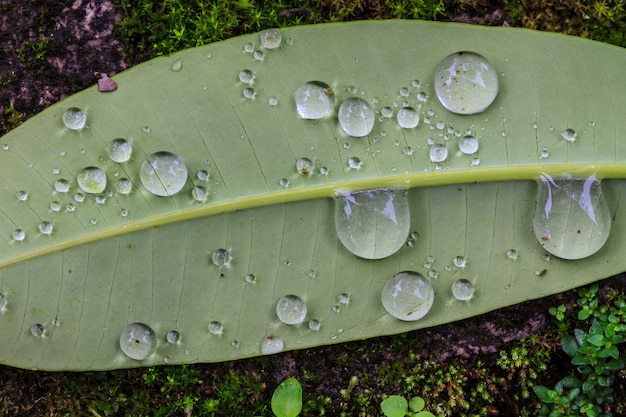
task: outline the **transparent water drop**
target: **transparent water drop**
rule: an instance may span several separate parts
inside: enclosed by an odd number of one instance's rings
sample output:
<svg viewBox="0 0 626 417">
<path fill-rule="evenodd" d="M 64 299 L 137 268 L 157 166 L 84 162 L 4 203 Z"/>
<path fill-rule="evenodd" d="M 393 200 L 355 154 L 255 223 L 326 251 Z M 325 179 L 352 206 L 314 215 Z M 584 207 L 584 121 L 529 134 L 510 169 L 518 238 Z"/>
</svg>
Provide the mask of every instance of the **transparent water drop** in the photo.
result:
<svg viewBox="0 0 626 417">
<path fill-rule="evenodd" d="M 478 151 L 479 145 L 478 141 L 475 137 L 470 135 L 467 135 L 460 139 L 459 144 L 459 150 L 463 153 L 469 155 L 476 153 Z"/>
<path fill-rule="evenodd" d="M 601 188 L 601 182 L 593 175 L 587 178 L 564 178 L 554 179 L 544 174 L 538 183 L 537 202 L 533 225 L 534 232 L 540 244 L 550 253 L 563 259 L 580 259 L 588 257 L 599 251 L 608 239 L 611 229 L 611 214 Z"/>
<path fill-rule="evenodd" d="M 434 81 L 436 94 L 443 106 L 451 112 L 459 114 L 474 114 L 483 112 L 495 99 L 498 93 L 498 75 L 491 63 L 481 55 L 471 52 L 464 51 L 455 53 L 442 60 L 436 67 Z"/>
<path fill-rule="evenodd" d="M 247 274 L 245 277 L 246 282 L 249 284 L 254 284 L 256 283 L 256 279 L 255 275 L 251 274 Z"/>
<path fill-rule="evenodd" d="M 143 186 L 150 192 L 158 196 L 172 196 L 181 190 L 185 184 L 187 179 L 187 169 L 185 163 L 178 155 L 165 151 L 151 154 L 142 164 L 140 168 L 140 180 Z"/>
<path fill-rule="evenodd" d="M 403 149 L 403 153 L 408 156 L 409 156 L 413 155 L 414 151 L 414 149 L 412 147 L 408 146 L 404 148 Z"/>
<path fill-rule="evenodd" d="M 314 171 L 314 165 L 312 161 L 310 159 L 306 158 L 299 158 L 296 163 L 296 168 L 298 172 L 302 175 L 306 176 L 310 176 Z"/>
<path fill-rule="evenodd" d="M 284 350 L 284 342 L 280 337 L 276 336 L 268 336 L 262 341 L 261 346 L 261 353 L 266 355 L 275 354 L 280 352 Z"/>
<path fill-rule="evenodd" d="M 418 101 L 422 102 L 426 102 L 428 99 L 428 95 L 424 92 L 418 92 L 417 97 Z"/>
<path fill-rule="evenodd" d="M 506 254 L 507 254 L 507 257 L 512 260 L 517 260 L 519 255 L 518 256 L 518 252 L 514 249 L 509 249 Z"/>
<path fill-rule="evenodd" d="M 54 201 L 50 203 L 50 209 L 55 212 L 59 212 L 61 208 L 61 206 L 60 202 L 56 201 Z"/>
<path fill-rule="evenodd" d="M 248 69 L 245 69 L 240 71 L 239 75 L 239 79 L 242 83 L 246 84 L 250 84 L 253 80 L 254 79 L 254 75 L 252 71 Z"/>
<path fill-rule="evenodd" d="M 117 138 L 111 141 L 108 149 L 108 153 L 111 160 L 115 162 L 120 163 L 127 162 L 130 158 L 132 154 L 132 146 L 130 142 L 125 139 L 121 138 Z"/>
<path fill-rule="evenodd" d="M 60 180 L 55 181 L 55 189 L 57 192 L 64 193 L 68 192 L 70 188 L 70 185 L 67 181 L 63 179 L 58 179 Z"/>
<path fill-rule="evenodd" d="M 7 301 L 6 297 L 4 294 L 0 293 L 0 312 L 2 312 L 6 311 L 6 307 Z"/>
<path fill-rule="evenodd" d="M 320 174 L 324 175 L 328 175 L 329 171 L 327 167 L 323 166 L 320 169 Z"/>
<path fill-rule="evenodd" d="M 245 53 L 252 53 L 254 50 L 254 44 L 252 43 L 246 43 L 243 48 Z"/>
<path fill-rule="evenodd" d="M 198 180 L 203 181 L 207 181 L 209 178 L 209 173 L 205 170 L 201 170 L 197 172 L 197 176 Z"/>
<path fill-rule="evenodd" d="M 351 97 L 342 102 L 338 110 L 338 116 L 339 124 L 346 134 L 353 137 L 361 137 L 366 136 L 372 131 L 375 120 L 375 114 L 373 109 L 369 103 L 363 99 L 358 97 Z"/>
<path fill-rule="evenodd" d="M 452 286 L 452 293 L 455 298 L 460 301 L 465 301 L 470 300 L 473 296 L 474 292 L 474 288 L 473 284 L 469 281 L 465 279 L 459 279 L 454 282 Z"/>
<path fill-rule="evenodd" d="M 231 346 L 236 349 L 238 349 L 240 346 L 240 342 L 235 340 L 231 342 Z"/>
<path fill-rule="evenodd" d="M 419 113 L 412 107 L 403 107 L 397 111 L 397 120 L 400 127 L 403 128 L 408 129 L 416 127 L 418 125 L 420 118 Z"/>
<path fill-rule="evenodd" d="M 387 281 L 382 291 L 381 301 L 386 311 L 395 318 L 405 321 L 415 321 L 420 319 L 426 315 L 432 306 L 434 301 L 434 289 L 428 280 L 422 275 L 413 271 L 405 271 L 397 274 Z"/>
<path fill-rule="evenodd" d="M 544 147 L 540 152 L 540 156 L 543 160 L 544 159 L 549 157 L 549 151 L 547 147 Z"/>
<path fill-rule="evenodd" d="M 562 136 L 566 141 L 573 142 L 575 141 L 577 137 L 577 133 L 572 129 L 571 128 L 567 128 L 562 132 Z"/>
<path fill-rule="evenodd" d="M 192 190 L 192 196 L 196 201 L 201 202 L 205 202 L 208 197 L 208 193 L 206 189 L 204 187 L 200 186 L 195 186 Z"/>
<path fill-rule="evenodd" d="M 279 47 L 281 43 L 282 39 L 281 32 L 277 29 L 265 29 L 260 34 L 260 38 L 262 46 L 267 49 L 275 49 Z"/>
<path fill-rule="evenodd" d="M 441 121 L 436 122 L 436 125 L 435 125 L 438 130 L 443 130 L 445 126 L 445 123 Z"/>
<path fill-rule="evenodd" d="M 276 106 L 278 103 L 278 98 L 274 96 L 270 96 L 268 99 L 268 103 L 273 106 Z"/>
<path fill-rule="evenodd" d="M 362 164 L 361 160 L 357 157 L 350 157 L 348 161 L 348 167 L 352 169 L 360 169 L 362 165 Z"/>
<path fill-rule="evenodd" d="M 50 235 L 53 231 L 53 224 L 47 221 L 44 221 L 40 223 L 38 227 L 40 232 L 41 233 L 45 235 Z"/>
<path fill-rule="evenodd" d="M 342 293 L 337 297 L 337 301 L 341 304 L 345 305 L 349 304 L 350 300 L 350 296 L 347 294 L 346 293 Z"/>
<path fill-rule="evenodd" d="M 459 268 L 465 268 L 467 261 L 465 257 L 461 256 L 456 256 L 453 261 L 454 265 Z"/>
<path fill-rule="evenodd" d="M 252 99 L 254 98 L 256 93 L 254 89 L 250 87 L 243 89 L 243 96 L 248 99 Z"/>
<path fill-rule="evenodd" d="M 284 178 L 283 178 L 279 180 L 279 184 L 280 186 L 285 188 L 289 187 L 290 184 L 288 180 Z"/>
<path fill-rule="evenodd" d="M 222 335 L 224 330 L 224 326 L 218 321 L 211 321 L 213 322 L 209 323 L 208 328 L 209 332 L 214 335 Z"/>
<path fill-rule="evenodd" d="M 276 305 L 276 312 L 279 320 L 285 324 L 294 325 L 302 323 L 306 317 L 307 311 L 306 303 L 299 297 L 295 295 L 286 295 L 279 299 Z"/>
<path fill-rule="evenodd" d="M 79 108 L 75 107 L 71 107 L 66 110 L 63 115 L 63 122 L 66 127 L 71 130 L 81 130 L 85 126 L 87 117 L 85 112 Z"/>
<path fill-rule="evenodd" d="M 429 151 L 429 155 L 432 162 L 437 163 L 438 163 L 442 162 L 446 160 L 448 155 L 448 151 L 447 147 L 443 144 L 434 144 L 430 149 Z"/>
<path fill-rule="evenodd" d="M 338 237 L 342 244 L 351 252 L 360 257 L 368 259 L 379 259 L 387 257 L 397 252 L 404 244 L 409 233 L 410 223 L 410 215 L 407 197 L 407 191 L 402 189 L 378 189 L 345 194 L 335 197 L 335 224 Z"/>
<path fill-rule="evenodd" d="M 144 360 L 154 353 L 157 345 L 157 338 L 155 333 L 148 325 L 141 323 L 133 323 L 126 326 L 123 330 L 120 336 L 120 347 L 123 353 L 130 358 L 136 360 Z"/>
<path fill-rule="evenodd" d="M 105 173 L 102 169 L 95 167 L 88 167 L 83 169 L 78 173 L 77 178 L 77 182 L 79 186 L 84 192 L 92 194 L 97 194 L 101 193 L 105 190 L 107 183 L 107 178 Z"/>
<path fill-rule="evenodd" d="M 471 166 L 474 167 L 479 165 L 480 163 L 480 159 L 478 158 L 473 158 L 470 163 Z"/>
<path fill-rule="evenodd" d="M 391 118 L 393 115 L 393 109 L 390 107 L 386 106 L 381 109 L 381 115 L 386 118 Z"/>
<path fill-rule="evenodd" d="M 13 240 L 18 241 L 22 241 L 25 239 L 26 235 L 24 230 L 22 229 L 17 229 L 13 231 L 12 236 Z"/>
<path fill-rule="evenodd" d="M 222 267 L 230 264 L 230 256 L 229 252 L 225 249 L 218 249 L 212 253 L 211 257 L 213 264 L 219 267 Z"/>
<path fill-rule="evenodd" d="M 85 197 L 84 195 L 80 193 L 76 193 L 74 196 L 74 200 L 79 203 L 82 203 L 84 201 Z"/>
<path fill-rule="evenodd" d="M 167 342 L 171 344 L 175 344 L 179 342 L 180 340 L 180 333 L 174 330 L 168 331 L 166 338 Z"/>
<path fill-rule="evenodd" d="M 182 70 L 183 66 L 183 60 L 181 59 L 177 59 L 177 60 L 173 62 L 170 68 L 171 71 L 175 72 L 179 72 Z"/>
<path fill-rule="evenodd" d="M 117 183 L 117 189 L 119 193 L 125 195 L 129 194 L 132 190 L 132 183 L 129 179 L 125 178 L 120 178 Z"/>
<path fill-rule="evenodd" d="M 33 324 L 35 325 L 31 326 L 31 333 L 33 337 L 39 338 L 43 336 L 45 332 L 43 325 L 39 324 Z"/>
<path fill-rule="evenodd" d="M 318 81 L 310 81 L 298 87 L 294 93 L 294 98 L 299 116 L 304 119 L 308 119 L 312 120 L 324 118 L 330 115 L 335 105 L 335 95 L 333 90 L 328 84 Z"/>
<path fill-rule="evenodd" d="M 21 190 L 23 191 L 18 191 L 16 194 L 16 198 L 20 201 L 25 201 L 27 200 L 29 195 L 28 192 Z"/>
<path fill-rule="evenodd" d="M 319 331 L 319 330 L 321 327 L 320 321 L 313 319 L 308 322 L 308 326 L 310 330 L 315 331 Z"/>
</svg>

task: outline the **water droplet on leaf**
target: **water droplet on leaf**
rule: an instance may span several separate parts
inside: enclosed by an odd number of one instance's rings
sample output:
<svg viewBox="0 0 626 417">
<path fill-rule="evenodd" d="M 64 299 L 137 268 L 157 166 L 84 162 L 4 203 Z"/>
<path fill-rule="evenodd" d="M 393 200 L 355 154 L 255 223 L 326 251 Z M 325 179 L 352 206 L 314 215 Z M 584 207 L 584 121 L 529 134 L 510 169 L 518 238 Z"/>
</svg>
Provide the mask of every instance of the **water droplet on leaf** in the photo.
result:
<svg viewBox="0 0 626 417">
<path fill-rule="evenodd" d="M 219 267 L 229 265 L 230 261 L 230 256 L 229 252 L 225 249 L 218 249 L 212 253 L 211 259 L 214 264 L 215 265 Z"/>
<path fill-rule="evenodd" d="M 86 123 L 86 113 L 82 110 L 76 107 L 71 107 L 64 112 L 63 116 L 63 120 L 64 124 L 68 129 L 73 130 L 79 130 L 83 128 Z"/>
<path fill-rule="evenodd" d="M 111 141 L 108 151 L 110 159 L 115 162 L 120 163 L 125 162 L 129 160 L 132 154 L 132 146 L 130 142 L 122 138 L 118 138 Z"/>
<path fill-rule="evenodd" d="M 279 47 L 281 43 L 282 37 L 280 31 L 277 29 L 268 29 L 260 32 L 260 38 L 262 46 L 267 49 L 275 49 Z"/>
<path fill-rule="evenodd" d="M 284 342 L 280 337 L 276 336 L 267 336 L 261 344 L 261 353 L 266 355 L 275 354 L 280 352 L 284 350 Z"/>
<path fill-rule="evenodd" d="M 43 325 L 39 324 L 34 324 L 31 328 L 31 333 L 34 337 L 38 338 L 42 337 L 45 331 Z"/>
<path fill-rule="evenodd" d="M 187 179 L 187 169 L 185 163 L 179 156 L 169 152 L 157 152 L 149 156 L 142 164 L 140 170 L 140 179 L 144 187 L 153 194 L 160 196 L 170 196 L 175 194 L 183 188 Z"/>
<path fill-rule="evenodd" d="M 338 117 L 339 123 L 344 132 L 353 137 L 360 137 L 367 136 L 373 128 L 375 120 L 375 114 L 369 103 L 363 99 L 358 97 L 352 97 L 343 101 L 340 106 L 338 112 Z"/>
<path fill-rule="evenodd" d="M 562 132 L 562 136 L 566 141 L 573 142 L 576 140 L 577 136 L 576 132 L 573 129 L 569 128 L 567 129 L 566 129 Z"/>
<path fill-rule="evenodd" d="M 243 69 L 245 70 L 240 71 L 239 76 L 240 81 L 245 84 L 249 84 L 253 81 L 254 77 L 254 75 L 252 71 L 247 69 Z"/>
<path fill-rule="evenodd" d="M 478 141 L 475 137 L 470 135 L 467 135 L 460 139 L 459 144 L 459 150 L 463 153 L 468 155 L 473 154 L 478 151 L 479 145 Z"/>
<path fill-rule="evenodd" d="M 414 271 L 406 271 L 397 274 L 387 281 L 382 292 L 381 300 L 385 310 L 395 318 L 406 321 L 413 321 L 418 320 L 425 316 L 433 305 L 434 299 L 434 291 L 432 286 L 424 276 Z"/>
<path fill-rule="evenodd" d="M 117 185 L 117 189 L 119 193 L 124 195 L 129 194 L 132 190 L 132 183 L 129 179 L 125 178 L 120 178 L 118 181 Z"/>
<path fill-rule="evenodd" d="M 298 87 L 294 93 L 294 97 L 298 113 L 301 118 L 314 120 L 326 117 L 332 112 L 335 105 L 335 94 L 330 86 L 320 81 L 310 81 Z"/>
<path fill-rule="evenodd" d="M 289 325 L 293 325 L 302 323 L 306 317 L 307 309 L 306 303 L 299 297 L 294 295 L 287 295 L 280 298 L 276 305 L 276 312 L 279 319 L 282 322 Z"/>
<path fill-rule="evenodd" d="M 192 196 L 196 201 L 201 202 L 203 202 L 207 200 L 208 194 L 207 190 L 204 187 L 200 186 L 195 186 L 192 190 Z"/>
<path fill-rule="evenodd" d="M 303 175 L 306 176 L 310 176 L 314 171 L 314 165 L 312 161 L 310 159 L 306 158 L 299 158 L 296 163 L 296 167 L 298 172 Z"/>
<path fill-rule="evenodd" d="M 429 153 L 429 155 L 432 162 L 437 163 L 438 163 L 442 162 L 446 160 L 448 155 L 448 150 L 446 146 L 442 144 L 435 144 L 430 148 Z"/>
<path fill-rule="evenodd" d="M 511 249 L 507 251 L 507 257 L 512 260 L 517 260 L 518 258 L 518 252 L 515 250 L 513 249 Z"/>
<path fill-rule="evenodd" d="M 178 60 L 174 61 L 170 68 L 171 71 L 175 72 L 179 72 L 182 70 L 183 66 L 183 60 L 181 59 L 176 59 Z"/>
<path fill-rule="evenodd" d="M 348 161 L 348 167 L 352 169 L 360 169 L 362 164 L 362 163 L 359 158 L 355 157 L 351 157 Z"/>
<path fill-rule="evenodd" d="M 167 332 L 166 338 L 167 342 L 171 344 L 175 344 L 179 342 L 180 340 L 180 333 L 176 331 L 172 330 Z"/>
<path fill-rule="evenodd" d="M 321 326 L 320 322 L 318 320 L 312 319 L 314 320 L 310 320 L 308 324 L 309 329 L 315 331 L 319 331 L 319 330 Z"/>
<path fill-rule="evenodd" d="M 142 323 L 133 323 L 126 326 L 122 332 L 120 338 L 120 347 L 123 353 L 132 359 L 139 360 L 143 360 L 152 355 L 156 348 L 157 344 L 157 338 L 153 330 L 148 326 Z"/>
<path fill-rule="evenodd" d="M 20 201 L 26 201 L 28 198 L 28 192 L 24 191 L 18 191 L 16 194 L 17 199 Z"/>
<path fill-rule="evenodd" d="M 79 186 L 84 192 L 92 194 L 97 194 L 101 193 L 105 190 L 107 182 L 107 178 L 105 172 L 99 168 L 95 167 L 87 167 L 80 171 L 77 176 L 77 182 Z"/>
<path fill-rule="evenodd" d="M 452 294 L 457 300 L 464 301 L 471 299 L 474 293 L 474 288 L 471 282 L 465 279 L 459 279 L 454 282 L 452 286 Z"/>
<path fill-rule="evenodd" d="M 404 107 L 399 109 L 397 115 L 397 120 L 400 127 L 403 128 L 408 129 L 416 127 L 418 125 L 420 118 L 419 114 L 414 108 L 410 107 Z"/>
<path fill-rule="evenodd" d="M 50 235 L 53 231 L 53 226 L 50 222 L 46 221 L 44 221 L 40 223 L 38 227 L 40 232 L 45 235 Z"/>
<path fill-rule="evenodd" d="M 209 332 L 214 335 L 218 335 L 218 336 L 223 334 L 224 328 L 222 324 L 220 322 L 216 321 L 211 321 L 213 322 L 209 323 L 208 328 Z"/>
</svg>

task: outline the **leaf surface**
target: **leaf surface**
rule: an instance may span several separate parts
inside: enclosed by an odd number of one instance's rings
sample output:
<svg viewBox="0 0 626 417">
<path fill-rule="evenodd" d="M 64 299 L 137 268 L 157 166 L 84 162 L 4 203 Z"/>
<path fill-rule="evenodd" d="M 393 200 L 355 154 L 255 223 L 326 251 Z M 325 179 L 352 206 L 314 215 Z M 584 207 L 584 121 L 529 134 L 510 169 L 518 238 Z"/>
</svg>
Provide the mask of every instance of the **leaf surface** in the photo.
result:
<svg viewBox="0 0 626 417">
<path fill-rule="evenodd" d="M 0 319 L 0 362 L 13 366 L 52 370 L 89 370 L 122 368 L 167 363 L 213 362 L 260 355 L 262 342 L 279 338 L 289 350 L 397 333 L 466 318 L 502 307 L 576 287 L 624 271 L 625 205 L 623 201 L 626 142 L 626 96 L 622 91 L 626 55 L 622 49 L 575 38 L 523 30 L 408 21 L 387 21 L 321 25 L 284 29 L 282 46 L 272 51 L 261 48 L 258 35 L 240 37 L 149 61 L 114 77 L 119 89 L 105 94 L 93 87 L 62 101 L 0 139 Z M 548 257 L 532 232 L 538 178 L 542 175 L 603 178 L 603 191 L 614 219 L 608 243 L 593 256 L 574 261 Z M 391 257 L 372 261 L 357 257 L 341 246 L 335 230 L 333 196 L 341 192 L 374 189 L 384 187 L 408 188 L 412 239 Z M 340 128 L 335 114 L 320 120 L 299 119 L 292 94 L 303 82 L 323 81 L 333 88 L 338 103 L 352 95 L 367 99 L 378 112 L 385 105 L 395 110 L 405 101 L 419 109 L 422 121 L 415 129 L 401 129 L 394 120 L 377 115 L 373 132 L 364 138 L 350 138 Z M 433 85 L 435 65 L 456 51 L 473 51 L 486 57 L 498 71 L 500 87 L 496 100 L 482 113 L 468 116 L 450 113 L 438 102 Z M 434 287 L 435 303 L 423 320 L 401 322 L 387 314 L 381 303 L 381 288 L 395 274 L 408 269 L 425 275 Z M 181 191 L 167 198 L 154 195 L 140 183 L 139 169 L 149 155 L 165 151 L 180 155 L 190 173 Z M 130 322 L 150 325 L 156 338 L 155 351 L 144 360 L 133 360 L 120 351 L 120 334 Z M 290 293 L 305 300 L 308 310 L 304 324 L 287 326 L 276 318 L 277 299 Z M 83 191 L 76 181 L 80 170 L 97 166 L 107 174 L 106 190 L 96 196 Z M 72 106 L 86 110 L 88 127 L 75 131 L 63 127 L 63 113 Z M 130 141 L 134 150 L 129 162 L 112 162 L 108 149 L 116 137 Z M 476 293 L 470 301 L 457 301 L 451 294 L 452 283 L 461 278 L 471 281 Z M 459 134 L 468 130 L 480 140 L 477 155 L 458 153 Z M 448 145 L 449 157 L 438 166 L 429 159 L 428 139 Z M 316 165 L 312 175 L 302 175 L 295 169 L 298 158 L 308 158 Z M 230 263 L 216 266 L 211 255 L 220 248 L 229 251 Z M 241 69 L 251 69 L 255 78 L 249 86 L 238 79 Z M 130 194 L 121 194 L 117 184 L 124 177 L 134 184 Z M 195 201 L 192 188 L 199 186 L 209 191 L 206 201 Z M 248 42 L 265 55 L 259 61 L 243 49 Z M 70 184 L 69 192 L 58 192 L 54 184 L 62 178 Z M 565 128 L 578 132 L 574 143 L 561 138 Z M 39 228 L 45 221 L 54 227 L 51 235 L 42 234 Z M 351 157 L 361 159 L 361 169 L 347 168 Z M 221 334 L 208 332 L 211 322 L 221 323 Z M 317 332 L 306 325 L 312 318 L 321 324 Z M 176 330 L 180 339 L 171 344 L 166 337 Z M 24 240 L 13 240 L 16 228 L 24 231 Z M 255 90 L 253 99 L 243 97 L 247 86 Z M 460 255 L 467 261 L 463 268 L 453 262 Z M 424 103 L 416 98 L 421 91 L 429 97 Z M 517 260 L 506 255 L 513 248 Z M 405 86 L 410 96 L 399 94 Z"/>
</svg>

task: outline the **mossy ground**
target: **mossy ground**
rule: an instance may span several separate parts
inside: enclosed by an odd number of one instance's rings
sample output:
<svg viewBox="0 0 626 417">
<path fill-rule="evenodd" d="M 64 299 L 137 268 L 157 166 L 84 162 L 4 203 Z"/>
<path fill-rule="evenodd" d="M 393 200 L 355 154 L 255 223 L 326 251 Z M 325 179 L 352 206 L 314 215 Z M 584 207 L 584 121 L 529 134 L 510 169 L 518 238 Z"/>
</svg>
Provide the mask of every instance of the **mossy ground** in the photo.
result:
<svg viewBox="0 0 626 417">
<path fill-rule="evenodd" d="M 395 336 L 228 363 L 162 367 L 104 372 L 70 373 L 33 372 L 0 366 L 0 416 L 231 416 L 272 416 L 269 406 L 273 389 L 284 379 L 295 375 L 303 385 L 305 406 L 302 416 L 381 416 L 379 403 L 387 395 L 423 396 L 429 410 L 442 415 L 487 415 L 508 416 L 533 415 L 538 401 L 530 389 L 533 384 L 552 386 L 572 369 L 557 343 L 564 328 L 547 313 L 550 306 L 575 304 L 576 294 L 572 291 L 552 297 L 530 302 L 457 323 Z M 626 46 L 626 14 L 623 1 L 531 0 L 385 0 L 231 1 L 137 0 L 93 0 L 88 5 L 71 2 L 0 0 L 0 122 L 0 135 L 51 104 L 96 82 L 94 72 L 115 73 L 154 56 L 270 27 L 361 19 L 405 18 L 516 26 L 566 33 Z M 609 411 L 624 416 L 626 379 L 622 371 L 618 376 L 615 388 L 619 396 Z M 607 294 L 626 285 L 623 276 L 601 282 L 601 292 Z"/>
</svg>

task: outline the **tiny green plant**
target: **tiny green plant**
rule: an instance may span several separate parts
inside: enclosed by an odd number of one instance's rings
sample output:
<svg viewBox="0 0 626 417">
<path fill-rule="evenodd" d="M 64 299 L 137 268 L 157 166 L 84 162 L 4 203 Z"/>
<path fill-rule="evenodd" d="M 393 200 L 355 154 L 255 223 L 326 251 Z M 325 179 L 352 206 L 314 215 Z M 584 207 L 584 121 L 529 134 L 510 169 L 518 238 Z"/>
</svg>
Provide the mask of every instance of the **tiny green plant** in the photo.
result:
<svg viewBox="0 0 626 417">
<path fill-rule="evenodd" d="M 408 402 L 404 397 L 397 395 L 393 395 L 388 397 L 381 402 L 381 409 L 384 415 L 388 417 L 402 417 L 406 416 L 417 417 L 436 417 L 431 412 L 423 410 L 426 402 L 420 397 L 412 397 Z"/>
<path fill-rule="evenodd" d="M 272 395 L 271 404 L 272 411 L 277 417 L 295 417 L 299 415 L 302 410 L 302 387 L 298 380 L 292 377 L 280 383 Z"/>
</svg>

